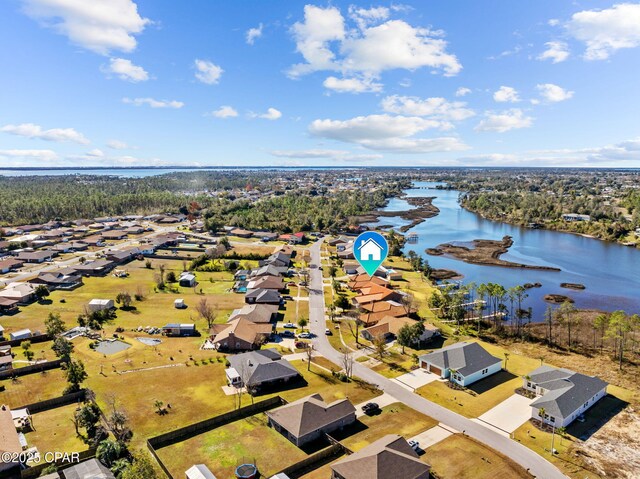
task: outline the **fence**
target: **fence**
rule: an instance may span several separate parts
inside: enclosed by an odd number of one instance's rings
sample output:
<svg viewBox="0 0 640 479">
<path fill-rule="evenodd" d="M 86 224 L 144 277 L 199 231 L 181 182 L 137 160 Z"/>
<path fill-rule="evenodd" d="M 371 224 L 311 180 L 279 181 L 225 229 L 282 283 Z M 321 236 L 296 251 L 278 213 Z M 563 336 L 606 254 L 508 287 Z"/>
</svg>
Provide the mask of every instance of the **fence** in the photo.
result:
<svg viewBox="0 0 640 479">
<path fill-rule="evenodd" d="M 173 477 L 157 454 L 156 450 L 188 439 L 195 436 L 212 430 L 235 421 L 266 411 L 287 403 L 280 396 L 276 396 L 245 407 L 216 416 L 212 418 L 153 437 L 147 440 L 147 448 L 154 457 L 161 468 L 165 473 L 168 479 L 173 479 Z"/>
<path fill-rule="evenodd" d="M 0 372 L 0 380 L 7 379 L 14 377 L 17 377 L 58 368 L 60 367 L 62 363 L 68 361 L 65 359 L 58 359 L 56 360 L 43 362 L 19 368 L 13 369 L 8 370 Z"/>
<path fill-rule="evenodd" d="M 34 414 L 70 404 L 76 403 L 81 401 L 85 401 L 87 390 L 83 389 L 77 392 L 64 395 L 54 398 L 18 407 L 13 409 L 18 409 L 27 408 L 30 414 Z"/>
<path fill-rule="evenodd" d="M 294 464 L 289 466 L 281 471 L 291 479 L 295 479 L 330 462 L 346 453 L 345 448 L 340 443 L 336 443 Z"/>
<path fill-rule="evenodd" d="M 25 341 L 29 341 L 33 344 L 44 342 L 48 341 L 52 339 L 50 335 L 44 334 L 36 335 L 27 338 L 12 340 L 0 341 L 0 346 L 6 346 L 8 345 L 12 347 L 18 346 Z"/>
</svg>

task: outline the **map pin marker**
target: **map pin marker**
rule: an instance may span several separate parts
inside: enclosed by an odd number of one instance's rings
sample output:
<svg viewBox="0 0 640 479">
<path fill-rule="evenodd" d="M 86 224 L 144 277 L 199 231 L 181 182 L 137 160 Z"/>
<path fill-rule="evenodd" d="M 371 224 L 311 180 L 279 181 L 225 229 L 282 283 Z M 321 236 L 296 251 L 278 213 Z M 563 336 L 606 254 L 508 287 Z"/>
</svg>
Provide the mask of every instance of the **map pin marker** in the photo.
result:
<svg viewBox="0 0 640 479">
<path fill-rule="evenodd" d="M 355 258 L 364 269 L 370 277 L 373 277 L 375 272 L 387 257 L 389 250 L 388 244 L 385 238 L 379 233 L 371 231 L 367 231 L 359 235 L 355 241 L 353 249 Z"/>
</svg>

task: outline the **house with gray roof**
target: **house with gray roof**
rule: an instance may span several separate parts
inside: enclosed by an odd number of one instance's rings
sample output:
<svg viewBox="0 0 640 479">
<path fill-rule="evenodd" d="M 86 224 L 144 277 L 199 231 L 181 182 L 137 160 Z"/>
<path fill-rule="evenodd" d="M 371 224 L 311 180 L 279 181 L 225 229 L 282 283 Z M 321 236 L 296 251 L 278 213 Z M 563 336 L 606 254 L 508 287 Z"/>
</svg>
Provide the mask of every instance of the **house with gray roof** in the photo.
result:
<svg viewBox="0 0 640 479">
<path fill-rule="evenodd" d="M 279 305 L 282 303 L 282 299 L 278 291 L 269 289 L 264 289 L 260 288 L 249 291 L 245 296 L 245 303 L 250 304 L 268 304 Z"/>
<path fill-rule="evenodd" d="M 347 399 L 338 400 L 331 403 L 326 403 L 320 394 L 316 393 L 270 411 L 266 412 L 269 425 L 279 432 L 294 444 L 299 447 L 321 438 L 334 431 L 340 430 L 356 421 L 356 410 L 352 403 Z"/>
<path fill-rule="evenodd" d="M 417 454 L 403 437 L 395 434 L 389 434 L 374 442 L 362 449 L 342 459 L 331 465 L 332 474 L 331 479 L 430 479 L 430 466 L 421 460 Z"/>
<path fill-rule="evenodd" d="M 66 479 L 85 479 L 89 478 L 94 479 L 116 479 L 112 472 L 97 459 L 94 458 L 74 465 L 61 471 L 62 476 Z"/>
<path fill-rule="evenodd" d="M 300 377 L 300 373 L 274 349 L 265 349 L 263 350 L 252 351 L 228 357 L 230 366 L 226 370 L 226 375 L 229 385 L 237 387 L 246 387 L 254 394 L 262 389 L 270 388 L 290 382 L 294 381 Z"/>
<path fill-rule="evenodd" d="M 523 378 L 523 388 L 534 393 L 539 396 L 531 404 L 531 417 L 557 427 L 566 427 L 577 418 L 581 416 L 591 407 L 607 394 L 606 390 L 608 383 L 597 377 L 592 377 L 563 368 L 559 369 L 543 365 Z"/>
<path fill-rule="evenodd" d="M 442 378 L 448 378 L 462 386 L 467 386 L 475 382 L 498 372 L 502 369 L 502 360 L 491 355 L 477 343 L 461 342 L 424 355 L 419 357 L 420 366 L 430 372 L 437 374 Z"/>
</svg>

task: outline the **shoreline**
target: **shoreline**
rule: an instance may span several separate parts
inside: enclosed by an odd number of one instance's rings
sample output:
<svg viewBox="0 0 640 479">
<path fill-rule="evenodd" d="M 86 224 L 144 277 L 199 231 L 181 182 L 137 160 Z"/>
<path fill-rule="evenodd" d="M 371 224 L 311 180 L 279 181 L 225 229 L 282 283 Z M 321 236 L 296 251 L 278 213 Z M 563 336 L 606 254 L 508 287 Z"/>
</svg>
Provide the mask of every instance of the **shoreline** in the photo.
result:
<svg viewBox="0 0 640 479">
<path fill-rule="evenodd" d="M 398 228 L 399 232 L 405 233 L 410 229 L 420 224 L 429 218 L 437 216 L 440 212 L 439 208 L 432 204 L 433 200 L 437 197 L 407 197 L 406 200 L 411 206 L 415 206 L 414 209 L 407 210 L 389 211 L 377 210 L 361 215 L 353 217 L 353 220 L 359 224 L 368 223 L 379 221 L 381 217 L 399 217 L 412 223 Z M 390 225 L 379 225 L 378 228 L 382 228 Z"/>
</svg>

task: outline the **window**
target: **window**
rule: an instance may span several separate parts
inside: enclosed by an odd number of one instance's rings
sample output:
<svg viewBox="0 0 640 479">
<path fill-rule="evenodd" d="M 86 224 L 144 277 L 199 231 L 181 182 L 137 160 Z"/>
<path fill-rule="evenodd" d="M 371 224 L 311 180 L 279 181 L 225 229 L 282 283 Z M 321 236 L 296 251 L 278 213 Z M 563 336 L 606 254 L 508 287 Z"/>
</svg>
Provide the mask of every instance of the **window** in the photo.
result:
<svg viewBox="0 0 640 479">
<path fill-rule="evenodd" d="M 550 417 L 550 421 L 554 423 L 555 421 L 555 417 L 551 416 Z"/>
</svg>

